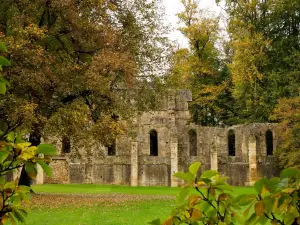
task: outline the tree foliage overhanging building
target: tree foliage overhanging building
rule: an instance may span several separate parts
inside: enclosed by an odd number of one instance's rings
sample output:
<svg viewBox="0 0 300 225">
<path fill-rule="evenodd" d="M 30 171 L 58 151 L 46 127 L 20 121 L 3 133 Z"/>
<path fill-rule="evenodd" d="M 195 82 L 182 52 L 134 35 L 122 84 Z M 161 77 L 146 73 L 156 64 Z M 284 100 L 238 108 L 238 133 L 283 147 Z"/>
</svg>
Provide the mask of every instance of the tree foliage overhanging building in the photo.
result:
<svg viewBox="0 0 300 225">
<path fill-rule="evenodd" d="M 286 131 L 283 135 L 283 143 L 279 148 L 280 158 L 283 164 L 291 157 L 299 153 L 299 133 L 300 34 L 300 6 L 297 0 L 243 1 L 223 0 L 228 21 L 228 38 L 221 38 L 222 34 L 219 29 L 219 18 L 205 15 L 198 7 L 195 0 L 182 0 L 185 10 L 177 15 L 184 26 L 180 29 L 189 42 L 189 48 L 176 50 L 171 59 L 171 67 L 164 80 L 153 75 L 167 68 L 164 64 L 167 59 L 170 44 L 165 36 L 168 29 L 164 26 L 160 0 L 146 1 L 140 0 L 124 1 L 102 0 L 104 1 L 47 0 L 19 1 L 0 1 L 0 38 L 9 48 L 8 56 L 13 66 L 4 70 L 4 77 L 12 84 L 7 96 L 0 106 L 0 116 L 6 120 L 6 132 L 20 128 L 30 132 L 31 142 L 38 142 L 45 128 L 54 134 L 81 139 L 94 138 L 109 144 L 116 136 L 124 131 L 125 127 L 118 121 L 118 117 L 130 118 L 134 110 L 124 96 L 118 95 L 118 90 L 137 86 L 140 93 L 140 106 L 154 107 L 155 99 L 152 87 L 160 91 L 169 88 L 187 88 L 192 90 L 193 102 L 189 105 L 196 124 L 220 126 L 254 122 L 281 122 L 280 127 Z M 296 161 L 288 166 L 300 164 Z M 139 78 L 147 76 L 147 80 Z"/>
<path fill-rule="evenodd" d="M 135 85 L 143 86 L 144 82 L 139 82 L 138 76 L 150 76 L 155 72 L 155 68 L 161 65 L 169 47 L 164 34 L 166 28 L 161 21 L 163 14 L 159 1 L 146 2 L 141 0 L 123 1 L 104 0 L 80 1 L 49 0 L 19 1 L 0 1 L 0 38 L 8 47 L 8 56 L 13 66 L 4 70 L 4 76 L 11 84 L 7 97 L 0 107 L 1 118 L 5 118 L 5 134 L 18 128 L 27 130 L 30 134 L 30 142 L 39 142 L 42 134 L 46 128 L 48 132 L 58 135 L 82 139 L 89 137 L 99 139 L 102 143 L 111 142 L 114 137 L 124 131 L 124 126 L 118 122 L 118 117 L 129 118 L 133 110 L 129 105 L 126 99 L 118 94 L 119 89 L 129 88 Z"/>
</svg>

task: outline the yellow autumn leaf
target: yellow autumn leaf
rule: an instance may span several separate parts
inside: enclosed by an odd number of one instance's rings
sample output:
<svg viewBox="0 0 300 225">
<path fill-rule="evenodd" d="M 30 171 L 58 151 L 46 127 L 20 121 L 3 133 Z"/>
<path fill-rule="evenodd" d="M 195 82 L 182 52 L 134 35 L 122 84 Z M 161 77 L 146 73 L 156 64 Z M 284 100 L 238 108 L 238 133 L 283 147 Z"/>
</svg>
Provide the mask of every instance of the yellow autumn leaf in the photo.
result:
<svg viewBox="0 0 300 225">
<path fill-rule="evenodd" d="M 198 187 L 205 186 L 206 185 L 205 182 L 201 181 L 200 180 L 197 184 Z"/>
<path fill-rule="evenodd" d="M 187 211 L 185 211 L 185 216 L 186 218 L 190 218 L 191 216 L 189 212 Z"/>
<path fill-rule="evenodd" d="M 270 192 L 269 191 L 265 186 L 264 184 L 261 191 L 261 194 L 265 194 Z"/>
<path fill-rule="evenodd" d="M 32 144 L 30 142 L 26 142 L 24 143 L 20 143 L 16 144 L 18 147 L 22 149 L 30 146 Z"/>
<path fill-rule="evenodd" d="M 23 149 L 20 155 L 21 158 L 25 160 L 28 160 L 33 158 L 33 156 L 34 158 L 37 150 L 37 147 L 36 146 L 33 146 Z"/>
</svg>

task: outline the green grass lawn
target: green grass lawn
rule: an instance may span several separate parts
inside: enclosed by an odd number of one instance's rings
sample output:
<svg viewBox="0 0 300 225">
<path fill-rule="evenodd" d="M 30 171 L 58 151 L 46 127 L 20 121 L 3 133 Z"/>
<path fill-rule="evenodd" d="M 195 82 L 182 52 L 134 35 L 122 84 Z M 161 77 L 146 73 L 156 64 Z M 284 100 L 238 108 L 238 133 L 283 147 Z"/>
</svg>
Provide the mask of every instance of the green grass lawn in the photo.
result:
<svg viewBox="0 0 300 225">
<path fill-rule="evenodd" d="M 66 184 L 68 185 L 60 184 L 46 184 L 44 185 L 37 185 L 33 186 L 33 190 L 37 193 L 74 193 L 97 194 L 106 194 L 110 193 L 131 194 L 156 195 L 170 195 L 175 196 L 180 190 L 180 188 L 162 187 L 134 187 L 126 186 L 108 185 L 86 184 Z"/>
<path fill-rule="evenodd" d="M 33 196 L 32 203 L 29 210 L 29 214 L 26 220 L 26 224 L 31 225 L 142 225 L 154 219 L 159 217 L 163 219 L 167 218 L 171 211 L 175 206 L 175 197 L 179 192 L 180 188 L 160 187 L 135 187 L 121 186 L 89 185 L 87 184 L 81 185 L 69 184 L 71 185 L 41 185 L 33 186 L 33 190 L 38 194 Z M 250 193 L 254 192 L 253 188 L 243 187 L 234 187 L 235 194 Z"/>
<path fill-rule="evenodd" d="M 138 194 L 147 195 L 163 195 L 176 196 L 179 192 L 181 188 L 179 187 L 173 188 L 175 187 L 136 187 L 126 186 L 108 185 L 86 184 L 45 184 L 43 185 L 35 185 L 31 188 L 37 193 L 73 193 L 96 194 L 107 194 L 112 193 L 129 194 L 140 195 Z M 237 195 L 246 193 L 250 194 L 251 193 L 256 193 L 252 187 L 234 187 L 234 193 Z"/>
</svg>

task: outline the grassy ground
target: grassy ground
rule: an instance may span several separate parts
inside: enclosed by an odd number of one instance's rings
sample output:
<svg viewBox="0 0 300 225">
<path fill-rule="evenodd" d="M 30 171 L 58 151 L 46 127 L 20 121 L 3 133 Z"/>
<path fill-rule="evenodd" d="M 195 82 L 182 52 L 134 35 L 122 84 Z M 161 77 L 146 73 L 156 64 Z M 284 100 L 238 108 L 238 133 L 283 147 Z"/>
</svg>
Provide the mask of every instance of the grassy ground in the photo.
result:
<svg viewBox="0 0 300 225">
<path fill-rule="evenodd" d="M 117 186 L 91 185 L 41 185 L 32 187 L 37 194 L 33 195 L 28 217 L 25 224 L 32 225 L 143 225 L 152 220 L 159 217 L 165 219 L 169 215 L 171 210 L 175 205 L 175 195 L 179 192 L 180 188 L 158 187 L 139 187 Z M 238 187 L 234 188 L 236 194 L 249 193 L 253 192 L 253 188 Z"/>
<path fill-rule="evenodd" d="M 60 184 L 47 184 L 43 185 L 37 185 L 33 186 L 33 190 L 37 193 L 73 193 L 96 194 L 101 194 L 118 193 L 122 194 L 147 195 L 161 195 L 176 196 L 180 190 L 180 187 L 176 188 L 170 187 L 134 187 L 126 186 L 108 185 L 86 184 L 66 184 L 68 185 Z M 238 195 L 245 193 L 256 193 L 252 187 L 234 187 L 234 193 Z"/>
<path fill-rule="evenodd" d="M 97 194 L 104 194 L 113 193 L 128 194 L 159 195 L 170 195 L 175 196 L 179 192 L 180 188 L 162 187 L 133 187 L 127 186 L 107 185 L 85 184 L 70 184 L 66 185 L 60 184 L 48 184 L 46 185 L 37 185 L 33 186 L 33 190 L 38 193 L 74 193 Z"/>
</svg>

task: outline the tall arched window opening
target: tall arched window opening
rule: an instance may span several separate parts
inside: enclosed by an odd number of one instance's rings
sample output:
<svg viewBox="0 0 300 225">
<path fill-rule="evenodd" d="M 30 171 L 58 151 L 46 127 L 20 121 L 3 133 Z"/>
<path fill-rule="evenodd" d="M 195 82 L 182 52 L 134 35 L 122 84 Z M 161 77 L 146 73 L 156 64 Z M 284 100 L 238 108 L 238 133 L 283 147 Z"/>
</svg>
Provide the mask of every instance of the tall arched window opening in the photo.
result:
<svg viewBox="0 0 300 225">
<path fill-rule="evenodd" d="M 235 131 L 231 129 L 230 131 L 229 129 L 228 136 L 228 152 L 229 156 L 234 156 L 236 155 L 235 142 Z"/>
<path fill-rule="evenodd" d="M 150 156 L 158 156 L 158 136 L 156 131 L 155 130 L 151 130 L 149 134 L 150 134 Z"/>
<path fill-rule="evenodd" d="M 188 135 L 189 133 L 189 150 L 190 156 L 197 156 L 197 134 L 195 130 L 189 130 Z"/>
<path fill-rule="evenodd" d="M 65 136 L 62 138 L 62 152 L 65 153 L 70 153 L 71 149 L 71 147 L 70 138 Z"/>
<path fill-rule="evenodd" d="M 267 155 L 273 155 L 273 134 L 271 130 L 267 130 L 266 133 L 265 137 L 266 139 L 266 145 Z"/>
<path fill-rule="evenodd" d="M 108 156 L 115 156 L 116 154 L 116 141 L 113 142 L 113 143 L 107 146 L 108 152 Z"/>
</svg>

